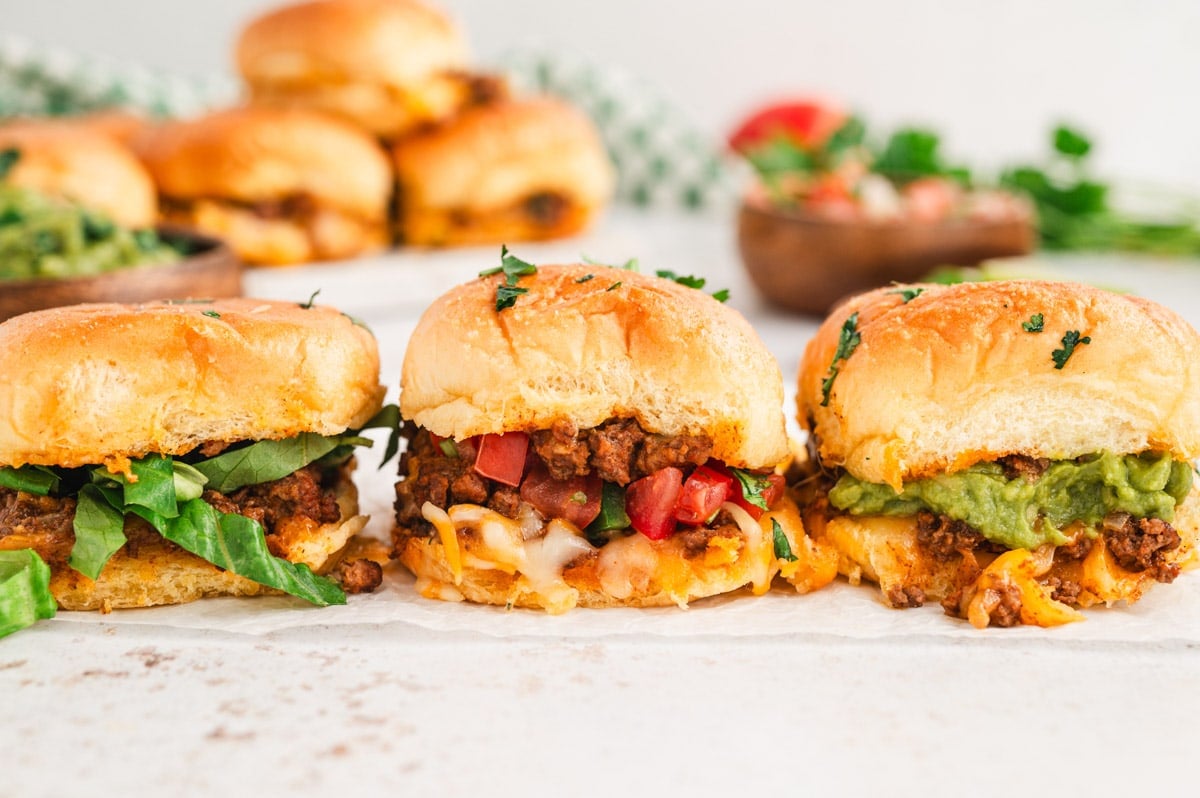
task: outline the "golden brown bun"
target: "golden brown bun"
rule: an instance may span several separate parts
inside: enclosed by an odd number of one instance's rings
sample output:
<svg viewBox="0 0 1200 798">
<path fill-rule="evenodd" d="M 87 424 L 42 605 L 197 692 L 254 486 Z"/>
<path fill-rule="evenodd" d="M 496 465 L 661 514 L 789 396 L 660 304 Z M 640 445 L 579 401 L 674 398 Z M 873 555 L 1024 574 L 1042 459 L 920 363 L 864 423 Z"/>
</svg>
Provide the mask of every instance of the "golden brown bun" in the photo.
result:
<svg viewBox="0 0 1200 798">
<path fill-rule="evenodd" d="M 905 606 L 905 600 L 920 594 L 927 603 L 936 604 L 954 593 L 962 584 L 963 555 L 955 554 L 946 559 L 938 559 L 917 543 L 917 523 L 915 517 L 863 517 L 839 515 L 825 521 L 809 515 L 805 518 L 806 526 L 819 540 L 833 545 L 840 553 L 838 571 L 856 584 L 863 578 L 878 584 L 886 601 L 894 606 Z M 1041 582 L 1053 579 L 1068 581 L 1080 586 L 1079 607 L 1123 601 L 1132 604 L 1156 582 L 1149 572 L 1134 573 L 1121 568 L 1108 553 L 1103 539 L 1096 539 L 1086 557 L 1073 560 L 1058 549 L 1048 569 L 1038 575 Z M 1195 548 L 1200 530 L 1200 487 L 1176 508 L 1173 524 L 1181 539 L 1181 545 L 1166 556 L 1165 562 L 1187 566 L 1196 560 Z M 978 566 L 985 568 L 994 562 L 994 554 L 979 553 Z M 1037 623 L 1036 619 L 1024 618 L 1024 623 Z"/>
<path fill-rule="evenodd" d="M 150 175 L 126 147 L 109 137 L 74 124 L 47 120 L 23 120 L 0 127 L 0 149 L 17 148 L 22 154 L 6 179 L 10 183 L 69 200 L 104 213 L 121 225 L 138 228 L 153 226 L 157 219 L 157 199 Z"/>
<path fill-rule="evenodd" d="M 333 308 L 253 299 L 225 299 L 202 303 L 126 305 L 82 305 L 24 314 L 0 325 L 0 464 L 18 466 L 27 463 L 73 467 L 104 462 L 115 464 L 150 453 L 182 454 L 205 442 L 280 439 L 308 431 L 330 436 L 361 425 L 379 409 L 384 390 L 378 383 L 379 358 L 374 336 Z"/>
<path fill-rule="evenodd" d="M 238 68 L 250 85 L 282 83 L 365 82 L 401 87 L 440 71 L 457 69 L 467 66 L 466 45 L 457 27 L 440 11 L 413 0 L 319 0 L 283 6 L 255 19 L 239 36 L 236 54 Z"/>
<path fill-rule="evenodd" d="M 798 396 L 799 422 L 815 433 L 824 466 L 843 467 L 859 478 L 900 488 L 901 483 L 1013 454 L 1063 460 L 1104 450 L 1120 453 L 1165 451 L 1184 461 L 1200 456 L 1200 335 L 1175 313 L 1148 300 L 1072 283 L 1012 281 L 922 287 L 921 294 L 906 304 L 897 288 L 881 289 L 856 297 L 832 312 L 808 346 L 801 365 Z M 861 344 L 840 367 L 826 407 L 822 407 L 822 382 L 829 373 L 843 323 L 855 312 Z M 1063 335 L 1072 329 L 1092 340 L 1077 347 L 1062 370 L 1056 369 L 1051 353 L 1063 347 Z M 1044 317 L 1044 332 L 1030 334 L 1021 325 L 1037 313 Z"/>
<path fill-rule="evenodd" d="M 237 44 L 237 63 L 256 103 L 310 108 L 344 116 L 378 136 L 395 137 L 420 124 L 448 116 L 458 106 L 458 85 L 445 77 L 466 67 L 466 45 L 458 29 L 438 10 L 412 0 L 321 0 L 282 7 L 251 22 Z"/>
<path fill-rule="evenodd" d="M 150 530 L 134 547 L 127 545 L 110 557 L 96 582 L 65 565 L 53 568 L 50 590 L 63 610 L 109 610 L 185 603 L 206 597 L 231 596 L 281 595 L 279 591 L 223 570 L 165 540 Z M 347 473 L 335 488 L 342 519 L 335 523 L 311 526 L 302 539 L 293 540 L 292 550 L 277 554 L 292 562 L 304 563 L 318 573 L 327 573 L 368 520 L 358 514 L 357 493 Z"/>
<path fill-rule="evenodd" d="M 501 102 L 472 108 L 446 124 L 398 142 L 392 149 L 401 198 L 400 232 L 407 243 L 434 245 L 509 241 L 569 234 L 583 227 L 606 204 L 614 188 L 614 172 L 591 120 L 559 100 L 543 99 Z M 502 217 L 540 193 L 566 199 L 574 212 L 567 224 L 542 231 L 527 218 L 517 218 L 507 224 L 489 224 L 489 217 Z M 459 230 L 451 223 L 455 217 L 466 219 Z"/>
<path fill-rule="evenodd" d="M 221 199 L 253 204 L 303 196 L 317 203 L 360 217 L 367 222 L 384 222 L 393 182 L 386 155 L 371 137 L 347 123 L 325 115 L 297 109 L 236 108 L 192 120 L 167 124 L 146 131 L 137 141 L 137 151 L 156 182 L 161 194 L 174 200 Z"/>
<path fill-rule="evenodd" d="M 502 275 L 474 280 L 443 295 L 426 311 L 410 339 L 402 369 L 401 414 L 437 435 L 459 439 L 483 433 L 545 429 L 564 418 L 587 429 L 614 417 L 633 417 L 649 432 L 666 434 L 705 433 L 714 441 L 713 456 L 735 467 L 772 468 L 789 454 L 782 412 L 782 384 L 777 362 L 742 316 L 702 292 L 671 281 L 604 266 L 540 266 L 536 274 L 521 277 L 518 286 L 527 289 L 508 310 L 496 311 L 496 290 Z"/>
</svg>

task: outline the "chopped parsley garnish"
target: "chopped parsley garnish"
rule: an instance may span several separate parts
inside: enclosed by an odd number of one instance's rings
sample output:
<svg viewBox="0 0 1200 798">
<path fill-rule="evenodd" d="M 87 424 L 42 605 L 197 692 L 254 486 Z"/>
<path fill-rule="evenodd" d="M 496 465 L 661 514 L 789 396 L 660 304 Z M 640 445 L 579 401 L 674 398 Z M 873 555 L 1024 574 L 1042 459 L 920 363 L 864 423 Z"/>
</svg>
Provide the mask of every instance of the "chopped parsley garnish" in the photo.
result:
<svg viewBox="0 0 1200 798">
<path fill-rule="evenodd" d="M 584 283 L 594 279 L 594 274 L 590 273 L 578 278 L 574 282 L 578 284 Z"/>
<path fill-rule="evenodd" d="M 925 288 L 903 288 L 888 292 L 892 294 L 897 294 L 901 296 L 904 303 L 906 304 L 911 301 L 924 292 Z"/>
<path fill-rule="evenodd" d="M 774 554 L 777 559 L 789 562 L 795 562 L 798 558 L 793 552 L 786 536 L 779 523 L 776 519 L 772 518 Z"/>
<path fill-rule="evenodd" d="M 857 311 L 843 322 L 838 344 L 827 375 L 822 384 L 822 399 L 821 406 L 828 406 L 832 387 L 835 380 L 840 370 L 840 364 L 848 359 L 861 342 L 861 333 L 857 330 L 858 314 Z"/>
<path fill-rule="evenodd" d="M 617 281 L 608 287 L 605 291 L 612 291 L 618 288 L 622 285 L 622 281 Z"/>
<path fill-rule="evenodd" d="M 686 287 L 699 290 L 704 288 L 706 282 L 706 278 L 689 275 L 679 275 L 670 270 L 658 270 L 655 272 L 658 277 L 671 280 Z M 721 289 L 711 295 L 718 301 L 723 303 L 728 300 L 730 293 L 728 289 Z"/>
<path fill-rule="evenodd" d="M 736 468 L 729 468 L 731 472 L 740 484 L 745 501 L 764 510 L 769 510 L 764 493 L 771 485 L 769 476 L 759 475 Z"/>
<path fill-rule="evenodd" d="M 537 267 L 510 254 L 506 246 L 502 244 L 501 255 L 501 265 L 478 272 L 480 277 L 488 277 L 502 272 L 505 278 L 503 283 L 497 286 L 495 307 L 498 312 L 513 306 L 520 295 L 527 293 L 528 289 L 516 286 L 521 276 L 537 273 Z"/>
<path fill-rule="evenodd" d="M 1032 315 L 1028 321 L 1022 323 L 1022 329 L 1028 333 L 1041 333 L 1044 329 L 1044 316 L 1041 312 Z"/>
<path fill-rule="evenodd" d="M 202 312 L 202 315 L 213 318 L 222 318 L 219 312 L 212 310 L 206 310 Z"/>
<path fill-rule="evenodd" d="M 14 147 L 10 147 L 0 150 L 0 180 L 4 179 L 19 160 L 21 156 L 20 150 Z"/>
<path fill-rule="evenodd" d="M 303 303 L 299 303 L 299 307 L 303 309 L 311 309 L 314 305 L 314 301 L 321 291 L 321 289 L 318 289 L 312 293 L 307 301 Z"/>
<path fill-rule="evenodd" d="M 1057 349 L 1052 352 L 1052 358 L 1055 365 L 1055 369 L 1059 370 L 1063 369 L 1075 350 L 1079 345 L 1090 344 L 1091 340 L 1090 336 L 1081 336 L 1079 330 L 1069 330 L 1063 336 L 1061 340 L 1063 349 Z"/>
</svg>

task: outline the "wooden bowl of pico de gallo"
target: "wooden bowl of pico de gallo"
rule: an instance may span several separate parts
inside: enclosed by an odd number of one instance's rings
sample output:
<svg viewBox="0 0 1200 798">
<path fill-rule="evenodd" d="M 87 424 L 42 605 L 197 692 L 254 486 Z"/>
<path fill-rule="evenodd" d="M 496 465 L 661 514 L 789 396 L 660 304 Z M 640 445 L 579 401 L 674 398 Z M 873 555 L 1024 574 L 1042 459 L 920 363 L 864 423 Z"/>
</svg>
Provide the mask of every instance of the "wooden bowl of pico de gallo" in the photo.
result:
<svg viewBox="0 0 1200 798">
<path fill-rule="evenodd" d="M 731 136 L 730 145 L 753 166 L 756 179 L 745 195 L 738 215 L 738 247 L 750 279 L 769 302 L 804 313 L 822 314 L 846 296 L 893 282 L 914 282 L 943 265 L 973 265 L 992 258 L 1027 254 L 1036 243 L 1033 212 L 1026 200 L 1003 190 L 971 188 L 968 174 L 943 163 L 935 134 L 915 129 L 897 130 L 881 148 L 867 145 L 862 122 L 823 103 L 804 101 L 773 106 L 752 116 Z"/>
</svg>

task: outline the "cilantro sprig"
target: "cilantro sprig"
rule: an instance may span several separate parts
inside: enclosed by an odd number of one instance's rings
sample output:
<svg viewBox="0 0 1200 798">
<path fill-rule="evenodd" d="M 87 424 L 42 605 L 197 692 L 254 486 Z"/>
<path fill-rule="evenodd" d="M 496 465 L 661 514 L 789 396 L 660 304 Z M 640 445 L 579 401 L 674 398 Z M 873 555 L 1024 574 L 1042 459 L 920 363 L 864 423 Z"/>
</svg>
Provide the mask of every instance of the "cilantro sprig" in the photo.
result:
<svg viewBox="0 0 1200 798">
<path fill-rule="evenodd" d="M 841 329 L 837 346 L 826 377 L 822 382 L 822 407 L 828 406 L 831 392 L 834 382 L 840 371 L 841 366 L 853 353 L 861 342 L 861 334 L 857 328 L 859 313 L 855 312 L 845 320 Z"/>
<path fill-rule="evenodd" d="M 1091 340 L 1090 336 L 1081 336 L 1080 330 L 1068 330 L 1063 336 L 1061 340 L 1062 348 L 1054 350 L 1051 356 L 1056 370 L 1062 370 L 1078 346 L 1083 345 L 1090 344 Z"/>
<path fill-rule="evenodd" d="M 914 288 L 899 288 L 887 293 L 900 295 L 902 297 L 903 303 L 907 304 L 923 293 L 925 289 L 922 287 L 918 287 Z"/>
<path fill-rule="evenodd" d="M 745 501 L 763 510 L 769 510 L 764 493 L 770 487 L 771 483 L 768 476 L 760 475 L 737 468 L 729 468 L 730 471 L 740 484 Z"/>
<path fill-rule="evenodd" d="M 1028 321 L 1022 322 L 1022 329 L 1028 333 L 1041 333 L 1044 329 L 1044 314 L 1040 313 L 1034 313 Z"/>
<path fill-rule="evenodd" d="M 21 158 L 21 151 L 17 148 L 11 147 L 0 150 L 0 180 L 5 179 L 10 171 Z"/>
<path fill-rule="evenodd" d="M 791 548 L 790 543 L 777 519 L 772 518 L 773 543 L 774 553 L 776 559 L 788 562 L 794 562 L 799 559 L 793 552 Z"/>
<path fill-rule="evenodd" d="M 495 308 L 497 312 L 513 307 L 518 297 L 529 292 L 527 288 L 517 286 L 520 277 L 537 273 L 537 267 L 510 254 L 505 244 L 501 247 L 501 265 L 480 271 L 478 276 L 486 277 L 502 273 L 505 278 L 503 282 L 497 286 Z"/>
</svg>

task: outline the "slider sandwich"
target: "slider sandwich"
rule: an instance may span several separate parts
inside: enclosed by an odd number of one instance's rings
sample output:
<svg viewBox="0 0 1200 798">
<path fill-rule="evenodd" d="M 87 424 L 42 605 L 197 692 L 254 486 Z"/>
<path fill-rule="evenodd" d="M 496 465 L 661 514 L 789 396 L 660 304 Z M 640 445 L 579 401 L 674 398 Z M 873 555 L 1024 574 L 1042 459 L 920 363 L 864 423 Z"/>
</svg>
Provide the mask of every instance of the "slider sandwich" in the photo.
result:
<svg viewBox="0 0 1200 798">
<path fill-rule="evenodd" d="M 550 97 L 527 100 L 501 102 L 468 110 L 454 120 L 397 142 L 392 149 L 398 188 L 397 236 L 405 244 L 432 246 L 465 245 L 522 240 L 541 240 L 571 235 L 585 228 L 599 213 L 612 195 L 615 180 L 612 165 L 591 120 L 572 107 Z"/>
<path fill-rule="evenodd" d="M 445 120 L 467 107 L 487 103 L 508 93 L 502 78 L 468 72 L 466 44 L 458 28 L 441 11 L 414 0 L 318 0 L 279 7 L 251 22 L 237 43 L 237 64 L 255 104 L 282 107 L 298 107 L 336 114 L 383 139 L 394 140 L 422 127 Z"/>
<path fill-rule="evenodd" d="M 971 284 L 895 286 L 858 296 L 834 311 L 810 342 L 801 365 L 797 406 L 820 471 L 801 487 L 807 503 L 805 522 L 811 534 L 838 547 L 842 574 L 877 582 L 893 608 L 940 601 L 946 612 L 976 625 L 1056 625 L 1083 618 L 1079 608 L 1136 601 L 1151 584 L 1171 582 L 1194 558 L 1198 514 L 1192 462 L 1200 453 L 1200 336 L 1176 314 L 1150 301 L 1069 283 L 1015 281 Z"/>
<path fill-rule="evenodd" d="M 67 610 L 103 610 L 186 602 L 209 596 L 246 596 L 283 591 L 318 605 L 345 603 L 344 591 L 371 590 L 381 579 L 378 565 L 363 560 L 338 562 L 367 519 L 359 514 L 352 476 L 354 446 L 371 444 L 358 430 L 385 424 L 375 339 L 367 330 L 331 308 L 250 298 L 137 305 L 83 305 L 25 314 L 0 326 L 0 564 L 22 557 L 32 575 L 48 566 L 48 581 L 31 594 Z M 0 610 L 9 610 L 11 595 L 0 595 Z M 336 574 L 343 586 L 321 574 Z"/>
<path fill-rule="evenodd" d="M 424 314 L 410 340 L 402 368 L 401 410 L 409 443 L 396 489 L 395 555 L 416 575 L 418 591 L 425 597 L 562 611 L 575 607 L 686 605 L 692 599 L 735 591 L 746 584 L 761 595 L 779 570 L 811 572 L 805 588 L 813 590 L 836 576 L 834 559 L 816 557 L 775 467 L 788 456 L 778 365 L 743 317 L 700 290 L 666 279 L 603 266 L 534 266 L 504 253 L 501 266 L 439 298 Z"/>
<path fill-rule="evenodd" d="M 137 151 L 158 185 L 165 220 L 196 228 L 227 240 L 240 257 L 251 264 L 284 265 L 308 261 L 345 258 L 385 247 L 389 240 L 388 213 L 393 177 L 385 154 L 373 139 L 348 123 L 315 112 L 266 108 L 239 108 L 149 129 L 137 140 Z"/>
<path fill-rule="evenodd" d="M 158 210 L 155 187 L 148 172 L 129 149 L 111 137 L 71 122 L 44 120 L 19 120 L 0 126 L 0 149 L 16 160 L 4 178 L 7 183 L 80 205 L 85 208 L 103 213 L 119 224 L 135 228 L 149 228 L 157 222 Z"/>
</svg>

